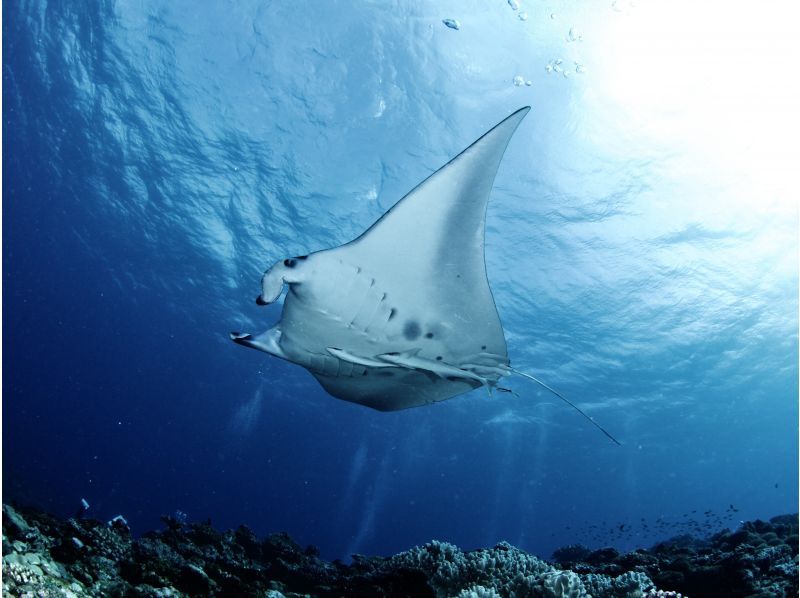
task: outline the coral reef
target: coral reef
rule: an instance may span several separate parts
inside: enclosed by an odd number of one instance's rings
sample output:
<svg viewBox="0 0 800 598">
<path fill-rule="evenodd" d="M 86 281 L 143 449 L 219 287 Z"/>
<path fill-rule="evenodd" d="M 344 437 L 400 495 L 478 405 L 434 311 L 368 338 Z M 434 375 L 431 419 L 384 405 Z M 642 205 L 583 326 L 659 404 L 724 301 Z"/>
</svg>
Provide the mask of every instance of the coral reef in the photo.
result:
<svg viewBox="0 0 800 598">
<path fill-rule="evenodd" d="M 702 596 L 753 597 L 798 596 L 798 515 L 781 515 L 766 521 L 758 520 L 744 523 L 735 531 L 724 530 L 704 539 L 684 535 L 659 543 L 649 550 L 640 550 L 620 555 L 614 548 L 591 551 L 582 547 L 571 546 L 556 551 L 552 557 L 558 564 L 582 574 L 587 589 L 593 594 L 599 589 L 592 576 L 597 573 L 607 576 L 617 575 L 617 584 L 623 583 L 623 571 L 636 571 L 644 573 L 658 586 L 680 592 L 693 598 Z M 623 588 L 619 587 L 613 591 L 621 592 Z"/>
<path fill-rule="evenodd" d="M 616 550 L 590 551 L 579 546 L 556 551 L 554 565 L 503 542 L 491 548 L 465 552 L 449 543 L 434 541 L 387 558 L 354 555 L 351 565 L 321 560 L 315 547 L 302 548 L 286 534 L 273 534 L 262 540 L 244 526 L 221 533 L 205 523 L 186 524 L 185 520 L 164 517 L 165 529 L 133 538 L 123 518 L 104 523 L 88 519 L 59 520 L 41 511 L 3 506 L 3 596 L 71 597 L 88 596 L 152 597 L 203 596 L 394 596 L 479 598 L 514 597 L 573 598 L 680 598 L 682 593 L 692 596 L 788 596 L 797 594 L 797 516 L 786 516 L 744 524 L 738 531 L 720 533 L 703 542 L 678 538 L 650 549 L 621 555 Z"/>
</svg>

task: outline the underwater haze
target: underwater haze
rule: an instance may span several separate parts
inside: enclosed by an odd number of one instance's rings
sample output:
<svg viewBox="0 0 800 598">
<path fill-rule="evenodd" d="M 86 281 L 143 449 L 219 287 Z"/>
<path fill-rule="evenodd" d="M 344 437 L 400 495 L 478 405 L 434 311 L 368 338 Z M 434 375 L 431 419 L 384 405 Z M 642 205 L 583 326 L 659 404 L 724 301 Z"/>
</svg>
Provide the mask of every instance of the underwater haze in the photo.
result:
<svg viewBox="0 0 800 598">
<path fill-rule="evenodd" d="M 792 22 L 774 3 L 542 0 L 238 2 L 137 1 L 63 2 L 7 0 L 3 8 L 3 500 L 37 505 L 62 516 L 73 514 L 84 497 L 98 520 L 123 514 L 136 533 L 160 526 L 159 516 L 179 512 L 224 528 L 245 523 L 260 534 L 283 529 L 329 558 L 394 553 L 436 537 L 471 549 L 505 540 L 543 556 L 571 542 L 631 550 L 683 532 L 701 534 L 798 509 L 798 193 L 787 143 L 798 98 L 782 84 L 791 77 Z M 556 388 L 621 441 L 621 448 L 545 389 L 521 378 L 503 379 L 517 395 L 479 390 L 430 406 L 385 413 L 332 398 L 304 368 L 230 343 L 229 330 L 264 331 L 279 319 L 281 306 L 256 307 L 262 272 L 280 259 L 336 246 L 355 238 L 414 186 L 515 109 L 532 106 L 505 153 L 488 206 L 485 265 L 514 366 Z"/>
</svg>

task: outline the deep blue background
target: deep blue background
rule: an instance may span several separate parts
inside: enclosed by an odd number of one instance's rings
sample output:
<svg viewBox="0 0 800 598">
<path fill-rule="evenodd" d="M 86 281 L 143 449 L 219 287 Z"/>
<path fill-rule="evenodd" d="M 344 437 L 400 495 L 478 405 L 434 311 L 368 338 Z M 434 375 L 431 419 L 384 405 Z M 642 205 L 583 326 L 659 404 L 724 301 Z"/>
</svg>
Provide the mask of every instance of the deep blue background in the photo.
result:
<svg viewBox="0 0 800 598">
<path fill-rule="evenodd" d="M 98 519 L 123 513 L 137 532 L 159 526 L 158 515 L 179 510 L 226 528 L 246 522 L 260 533 L 281 530 L 321 547 L 326 557 L 395 552 L 435 537 L 473 548 L 505 539 L 546 556 L 555 546 L 575 542 L 631 548 L 686 530 L 704 532 L 797 509 L 797 193 L 753 125 L 728 144 L 726 118 L 752 123 L 751 109 L 778 117 L 791 103 L 762 106 L 742 101 L 720 116 L 697 98 L 657 107 L 661 92 L 619 84 L 621 67 L 602 52 L 620 38 L 603 39 L 640 16 L 630 6 L 537 6 L 523 22 L 506 3 L 286 3 L 57 3 L 16 1 L 3 5 L 3 497 L 69 515 L 84 496 Z M 332 399 L 303 369 L 230 344 L 227 330 L 265 330 L 279 315 L 278 305 L 261 311 L 253 305 L 261 272 L 277 259 L 339 244 L 356 236 L 415 184 L 515 108 L 534 105 L 509 148 L 489 208 L 486 263 L 514 363 L 561 389 L 624 442 L 618 449 L 566 407 L 523 381 L 508 382 L 522 397 L 476 393 L 428 408 L 384 414 Z M 696 101 L 700 124 L 681 121 Z M 448 16 L 463 21 L 459 32 L 440 24 Z M 569 40 L 572 25 L 584 31 L 584 41 Z M 514 86 L 516 74 L 533 84 Z"/>
</svg>

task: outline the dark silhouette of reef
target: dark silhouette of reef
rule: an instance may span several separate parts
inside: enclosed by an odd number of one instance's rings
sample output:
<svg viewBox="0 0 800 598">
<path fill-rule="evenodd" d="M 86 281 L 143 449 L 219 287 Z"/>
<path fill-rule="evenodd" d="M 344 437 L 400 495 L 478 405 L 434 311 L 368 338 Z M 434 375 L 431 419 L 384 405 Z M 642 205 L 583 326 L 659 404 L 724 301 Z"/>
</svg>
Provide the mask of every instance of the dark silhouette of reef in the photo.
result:
<svg viewBox="0 0 800 598">
<path fill-rule="evenodd" d="M 650 548 L 622 554 L 611 548 L 593 551 L 577 545 L 556 550 L 552 564 L 502 542 L 493 548 L 464 552 L 451 544 L 434 541 L 390 557 L 354 556 L 351 564 L 321 560 L 315 547 L 302 548 L 286 534 L 273 534 L 262 540 L 244 526 L 221 533 L 205 523 L 187 524 L 172 517 L 164 517 L 165 529 L 133 539 L 123 517 L 107 523 L 81 518 L 62 520 L 37 510 L 3 505 L 3 596 L 108 596 L 133 597 L 212 596 L 299 596 L 524 597 L 640 597 L 798 596 L 798 519 L 796 514 L 745 523 L 735 532 L 724 531 L 704 540 L 680 536 Z"/>
<path fill-rule="evenodd" d="M 622 554 L 611 548 L 592 551 L 579 545 L 564 547 L 554 552 L 552 559 L 560 566 L 582 574 L 588 573 L 613 575 L 632 570 L 644 572 L 657 586 L 673 589 L 693 598 L 701 596 L 734 598 L 743 597 L 769 598 L 798 596 L 798 514 L 773 517 L 767 522 L 759 520 L 745 522 L 734 532 L 724 530 L 702 540 L 690 535 L 681 535 L 659 543 L 648 550 L 642 549 Z"/>
</svg>

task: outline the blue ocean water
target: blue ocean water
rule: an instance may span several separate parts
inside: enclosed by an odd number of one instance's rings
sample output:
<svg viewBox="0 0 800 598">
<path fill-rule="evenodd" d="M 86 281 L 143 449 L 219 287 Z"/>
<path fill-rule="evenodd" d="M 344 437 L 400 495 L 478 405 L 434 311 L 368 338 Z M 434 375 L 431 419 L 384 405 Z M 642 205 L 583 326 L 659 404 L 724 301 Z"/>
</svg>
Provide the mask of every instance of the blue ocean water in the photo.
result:
<svg viewBox="0 0 800 598">
<path fill-rule="evenodd" d="M 524 2 L 515 10 L 507 1 L 278 3 L 161 1 L 72 3 L 17 0 L 3 4 L 3 497 L 69 516 L 85 496 L 98 519 L 122 513 L 137 532 L 160 526 L 159 516 L 179 510 L 224 528 L 246 523 L 261 534 L 282 529 L 331 558 L 358 553 L 390 554 L 437 537 L 470 548 L 506 540 L 542 555 L 570 542 L 631 549 L 686 531 L 699 533 L 796 510 L 798 495 L 798 192 L 783 139 L 797 98 L 775 88 L 786 74 L 791 22 L 772 10 L 669 2 Z M 281 306 L 256 307 L 261 272 L 278 259 L 335 246 L 360 234 L 406 192 L 514 109 L 533 106 L 511 143 L 499 171 L 488 213 L 486 263 L 513 364 L 562 391 L 624 443 L 618 448 L 557 398 L 523 380 L 507 381 L 520 396 L 478 391 L 429 407 L 384 414 L 332 398 L 300 367 L 231 344 L 228 330 L 263 331 L 278 319 Z"/>
</svg>

